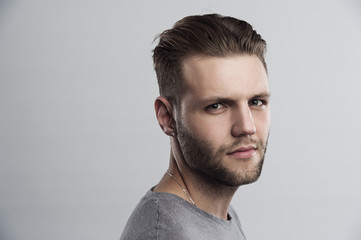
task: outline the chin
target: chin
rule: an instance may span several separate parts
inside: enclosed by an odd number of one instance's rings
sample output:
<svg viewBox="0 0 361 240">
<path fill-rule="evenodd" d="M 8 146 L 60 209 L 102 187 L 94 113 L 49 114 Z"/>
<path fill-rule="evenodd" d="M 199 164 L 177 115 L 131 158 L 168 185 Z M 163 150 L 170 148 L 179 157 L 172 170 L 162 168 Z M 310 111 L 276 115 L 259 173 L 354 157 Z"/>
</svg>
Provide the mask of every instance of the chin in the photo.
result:
<svg viewBox="0 0 361 240">
<path fill-rule="evenodd" d="M 244 166 L 243 168 L 236 170 L 232 170 L 222 167 L 215 169 L 214 174 L 215 179 L 220 183 L 227 186 L 231 186 L 234 187 L 243 185 L 250 184 L 258 180 L 261 174 L 263 165 L 263 159 L 262 159 L 256 162 L 251 161 L 249 164 L 254 166 Z"/>
</svg>

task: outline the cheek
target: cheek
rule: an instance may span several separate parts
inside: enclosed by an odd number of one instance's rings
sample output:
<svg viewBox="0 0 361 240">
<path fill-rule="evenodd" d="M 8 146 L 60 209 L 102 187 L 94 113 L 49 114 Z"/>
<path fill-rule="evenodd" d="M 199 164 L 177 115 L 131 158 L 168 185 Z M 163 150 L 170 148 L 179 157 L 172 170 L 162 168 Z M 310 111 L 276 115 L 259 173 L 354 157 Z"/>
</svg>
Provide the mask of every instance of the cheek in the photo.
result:
<svg viewBox="0 0 361 240">
<path fill-rule="evenodd" d="M 256 127 L 257 135 L 259 135 L 259 137 L 264 139 L 265 138 L 267 137 L 269 132 L 271 119 L 270 118 L 270 114 L 268 113 L 263 116 L 256 119 L 255 118 L 255 123 Z"/>
<path fill-rule="evenodd" d="M 186 121 L 187 121 L 187 125 L 185 125 L 188 129 L 194 136 L 198 138 L 206 141 L 214 146 L 218 146 L 226 140 L 230 133 L 230 128 L 227 123 L 225 119 L 220 117 L 218 118 L 214 116 L 208 118 L 204 116 L 198 116 L 196 115 L 191 117 L 189 116 Z"/>
</svg>

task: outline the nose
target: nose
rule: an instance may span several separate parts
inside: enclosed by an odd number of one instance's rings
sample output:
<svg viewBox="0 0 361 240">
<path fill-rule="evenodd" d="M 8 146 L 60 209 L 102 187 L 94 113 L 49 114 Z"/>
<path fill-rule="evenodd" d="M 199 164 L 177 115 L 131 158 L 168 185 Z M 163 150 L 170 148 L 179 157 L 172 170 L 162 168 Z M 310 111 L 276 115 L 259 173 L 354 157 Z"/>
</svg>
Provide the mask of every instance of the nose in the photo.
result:
<svg viewBox="0 0 361 240">
<path fill-rule="evenodd" d="M 232 133 L 232 136 L 236 137 L 252 135 L 256 133 L 256 127 L 253 118 L 252 113 L 247 103 L 247 106 L 243 106 L 238 108 L 233 114 L 234 122 L 231 133 Z"/>
</svg>

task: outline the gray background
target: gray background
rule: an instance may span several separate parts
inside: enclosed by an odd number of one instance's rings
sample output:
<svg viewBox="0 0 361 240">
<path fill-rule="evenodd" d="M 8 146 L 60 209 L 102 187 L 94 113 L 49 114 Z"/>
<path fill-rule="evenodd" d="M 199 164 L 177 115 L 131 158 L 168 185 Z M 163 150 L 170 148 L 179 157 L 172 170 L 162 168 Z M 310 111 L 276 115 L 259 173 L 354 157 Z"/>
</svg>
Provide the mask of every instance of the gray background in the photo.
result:
<svg viewBox="0 0 361 240">
<path fill-rule="evenodd" d="M 304 239 L 361 240 L 361 158 L 359 153 L 361 130 L 360 97 L 361 81 L 361 4 L 358 0 L 298 1 L 277 1 L 259 0 L 237 1 L 132 1 L 42 0 L 0 0 L 0 240 L 47 239 L 118 239 L 131 212 L 144 193 L 158 181 L 168 166 L 169 140 L 160 130 L 154 116 L 153 102 L 158 93 L 151 58 L 152 40 L 155 35 L 168 28 L 177 20 L 187 15 L 217 12 L 249 21 L 268 42 L 269 48 L 267 57 L 272 95 L 272 126 L 268 154 L 262 177 L 257 183 L 240 188 L 232 201 L 242 221 L 249 240 L 267 239 L 298 240 Z"/>
</svg>

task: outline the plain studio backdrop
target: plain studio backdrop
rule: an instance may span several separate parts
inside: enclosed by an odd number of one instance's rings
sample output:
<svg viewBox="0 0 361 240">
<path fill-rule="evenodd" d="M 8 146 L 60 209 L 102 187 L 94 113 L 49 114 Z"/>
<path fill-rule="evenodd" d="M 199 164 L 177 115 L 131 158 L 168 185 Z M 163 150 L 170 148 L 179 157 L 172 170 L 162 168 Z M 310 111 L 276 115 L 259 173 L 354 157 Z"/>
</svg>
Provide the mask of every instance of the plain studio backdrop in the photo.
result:
<svg viewBox="0 0 361 240">
<path fill-rule="evenodd" d="M 183 16 L 216 12 L 246 20 L 268 41 L 269 80 L 272 93 L 272 125 L 268 151 L 263 173 L 259 181 L 251 185 L 240 187 L 232 202 L 240 217 L 248 240 L 276 239 L 281 240 L 321 239 L 334 240 L 361 240 L 361 159 L 360 155 L 361 117 L 360 91 L 361 87 L 361 4 L 359 0 L 303 1 L 270 1 L 266 0 L 228 1 L 145 1 L 31 0 L 0 0 L 0 240 L 118 239 L 131 212 L 145 192 L 157 183 L 167 168 L 169 156 L 169 140 L 158 127 L 152 105 L 158 94 L 157 83 L 151 60 L 154 36 L 167 29 Z"/>
</svg>

